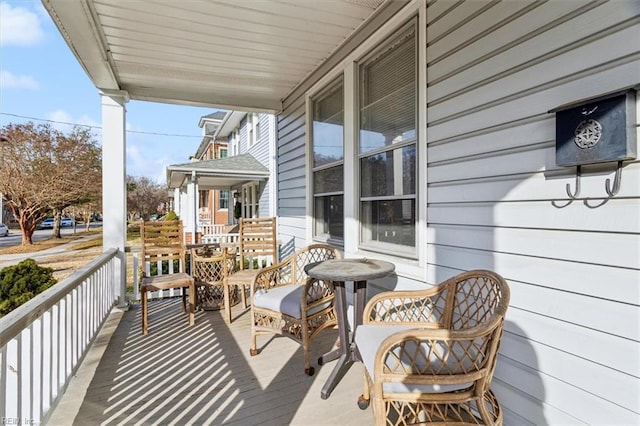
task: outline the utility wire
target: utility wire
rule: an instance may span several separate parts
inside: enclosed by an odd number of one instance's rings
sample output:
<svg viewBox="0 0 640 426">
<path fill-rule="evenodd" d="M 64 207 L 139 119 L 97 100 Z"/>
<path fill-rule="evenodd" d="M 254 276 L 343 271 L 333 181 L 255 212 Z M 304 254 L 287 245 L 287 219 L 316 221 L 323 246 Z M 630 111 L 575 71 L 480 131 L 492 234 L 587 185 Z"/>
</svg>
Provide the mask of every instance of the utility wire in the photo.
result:
<svg viewBox="0 0 640 426">
<path fill-rule="evenodd" d="M 64 122 L 46 119 L 37 118 L 2 112 L 0 112 L 0 115 L 3 115 L 32 120 L 39 121 L 47 122 L 55 124 L 59 124 L 75 126 L 84 127 L 94 129 L 102 129 L 102 127 L 98 126 L 75 123 Z M 176 134 L 160 133 L 144 131 L 126 130 L 127 133 L 131 133 L 153 135 L 157 136 L 178 137 L 202 138 L 202 135 L 188 135 Z"/>
</svg>

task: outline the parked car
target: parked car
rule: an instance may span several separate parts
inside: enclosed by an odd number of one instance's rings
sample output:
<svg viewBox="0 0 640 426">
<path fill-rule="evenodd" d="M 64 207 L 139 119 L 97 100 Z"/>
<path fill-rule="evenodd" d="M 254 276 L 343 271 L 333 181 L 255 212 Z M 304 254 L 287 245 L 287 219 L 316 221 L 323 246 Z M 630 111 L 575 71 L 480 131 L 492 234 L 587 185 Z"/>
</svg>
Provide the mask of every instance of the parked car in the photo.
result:
<svg viewBox="0 0 640 426">
<path fill-rule="evenodd" d="M 61 218 L 61 227 L 69 227 L 73 226 L 74 222 L 75 221 L 71 218 Z"/>
<path fill-rule="evenodd" d="M 54 225 L 54 218 L 46 218 L 40 223 L 38 227 L 41 229 L 53 229 Z"/>
<path fill-rule="evenodd" d="M 0 236 L 8 236 L 9 232 L 9 228 L 5 225 L 6 224 L 0 223 Z"/>
</svg>

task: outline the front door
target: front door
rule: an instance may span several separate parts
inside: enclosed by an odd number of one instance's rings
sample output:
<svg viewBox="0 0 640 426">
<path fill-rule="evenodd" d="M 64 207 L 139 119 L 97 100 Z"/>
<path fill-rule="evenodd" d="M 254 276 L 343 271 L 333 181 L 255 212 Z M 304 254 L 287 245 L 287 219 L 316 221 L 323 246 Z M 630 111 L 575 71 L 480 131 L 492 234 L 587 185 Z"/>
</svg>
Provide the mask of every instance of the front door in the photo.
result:
<svg viewBox="0 0 640 426">
<path fill-rule="evenodd" d="M 248 218 L 259 217 L 259 182 L 252 182 L 242 186 L 242 216 Z"/>
</svg>

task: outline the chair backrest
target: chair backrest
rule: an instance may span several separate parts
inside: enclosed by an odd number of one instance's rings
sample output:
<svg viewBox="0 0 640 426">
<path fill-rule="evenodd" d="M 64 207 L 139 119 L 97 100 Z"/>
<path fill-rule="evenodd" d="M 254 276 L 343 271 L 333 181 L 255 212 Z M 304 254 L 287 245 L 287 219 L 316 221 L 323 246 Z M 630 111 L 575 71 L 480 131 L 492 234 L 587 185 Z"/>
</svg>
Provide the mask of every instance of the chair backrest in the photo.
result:
<svg viewBox="0 0 640 426">
<path fill-rule="evenodd" d="M 238 241 L 240 264 L 240 269 L 250 269 L 259 268 L 273 264 L 278 263 L 278 253 L 276 235 L 276 217 L 270 217 L 268 218 L 241 218 Z"/>
<path fill-rule="evenodd" d="M 409 371 L 421 371 L 417 375 L 405 378 L 404 383 L 420 383 L 420 376 L 449 376 L 443 381 L 434 383 L 460 384 L 476 381 L 484 388 L 490 383 L 493 376 L 504 325 L 504 319 L 509 303 L 510 293 L 508 284 L 501 276 L 491 271 L 481 270 L 474 270 L 459 274 L 447 280 L 430 290 L 431 296 L 421 302 L 422 308 L 428 311 L 428 315 L 434 323 L 438 324 L 435 328 L 447 330 L 445 334 L 437 338 L 420 341 L 409 338 L 391 352 L 397 354 L 416 353 L 416 345 L 420 345 L 423 349 L 424 356 L 416 356 L 407 364 L 412 365 Z M 387 366 L 398 362 L 393 356 L 385 362 Z M 413 308 L 419 306 L 412 303 Z"/>
<path fill-rule="evenodd" d="M 184 242 L 183 223 L 179 220 L 174 221 L 143 221 L 140 226 L 141 240 L 141 261 L 143 270 L 145 276 L 156 275 L 160 275 L 164 273 L 185 272 L 185 258 L 186 250 Z M 158 265 L 155 273 L 151 273 L 150 265 L 154 263 Z M 173 262 L 178 261 L 177 268 Z"/>
<path fill-rule="evenodd" d="M 381 323 L 400 325 L 415 324 L 417 330 L 423 329 L 423 333 L 417 333 L 412 329 L 404 330 L 404 336 L 384 351 L 384 373 L 380 372 L 381 381 L 398 382 L 397 377 L 402 376 L 402 384 L 419 383 L 442 383 L 459 385 L 477 381 L 479 386 L 486 387 L 490 382 L 494 371 L 510 295 L 509 287 L 503 277 L 491 271 L 474 270 L 459 274 L 430 289 L 414 291 L 400 291 L 380 294 L 371 299 L 367 309 L 371 309 L 371 314 L 365 319 Z"/>
<path fill-rule="evenodd" d="M 305 266 L 314 263 L 334 259 L 340 259 L 341 257 L 340 252 L 334 247 L 324 244 L 312 244 L 302 248 L 293 254 L 292 271 L 293 282 L 298 283 L 304 282 L 308 276 L 304 270 Z"/>
<path fill-rule="evenodd" d="M 192 249 L 191 253 L 192 259 L 192 274 L 197 283 L 200 282 L 212 285 L 222 285 L 223 279 L 236 270 L 236 255 L 234 246 L 228 246 L 212 252 L 210 254 L 198 253 L 196 249 Z"/>
<path fill-rule="evenodd" d="M 444 323 L 446 328 L 452 330 L 462 330 L 472 328 L 489 320 L 495 315 L 504 316 L 508 307 L 510 296 L 509 288 L 504 278 L 494 272 L 485 270 L 475 270 L 460 274 L 442 283 L 446 287 L 447 299 L 447 308 L 444 313 Z"/>
<path fill-rule="evenodd" d="M 255 288 L 268 289 L 275 286 L 294 284 L 303 284 L 308 277 L 304 269 L 306 265 L 317 262 L 333 259 L 339 259 L 341 256 L 339 251 L 335 248 L 326 244 L 312 244 L 298 250 L 278 264 L 262 269 L 255 278 Z"/>
</svg>

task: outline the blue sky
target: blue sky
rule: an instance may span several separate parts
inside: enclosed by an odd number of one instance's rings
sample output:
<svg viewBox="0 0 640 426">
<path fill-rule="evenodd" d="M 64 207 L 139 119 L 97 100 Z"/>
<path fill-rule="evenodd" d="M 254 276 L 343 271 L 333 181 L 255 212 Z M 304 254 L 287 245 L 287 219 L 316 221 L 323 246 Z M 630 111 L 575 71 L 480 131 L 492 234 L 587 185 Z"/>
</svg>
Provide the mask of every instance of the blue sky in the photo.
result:
<svg viewBox="0 0 640 426">
<path fill-rule="evenodd" d="M 0 128 L 8 124 L 32 121 L 37 124 L 43 122 L 34 119 L 50 120 L 62 123 L 74 123 L 99 127 L 101 123 L 101 100 L 98 92 L 68 47 L 39 0 L 0 1 Z M 194 154 L 201 140 L 202 131 L 198 126 L 199 118 L 214 111 L 210 108 L 200 108 L 136 101 L 130 101 L 127 105 L 127 174 L 135 176 L 146 176 L 161 184 L 165 184 L 165 169 L 167 165 L 188 162 L 190 155 Z M 70 130 L 71 126 L 52 123 L 62 131 Z M 96 139 L 100 141 L 100 129 L 93 128 Z M 149 133 L 156 133 L 182 136 L 162 136 Z"/>
</svg>

